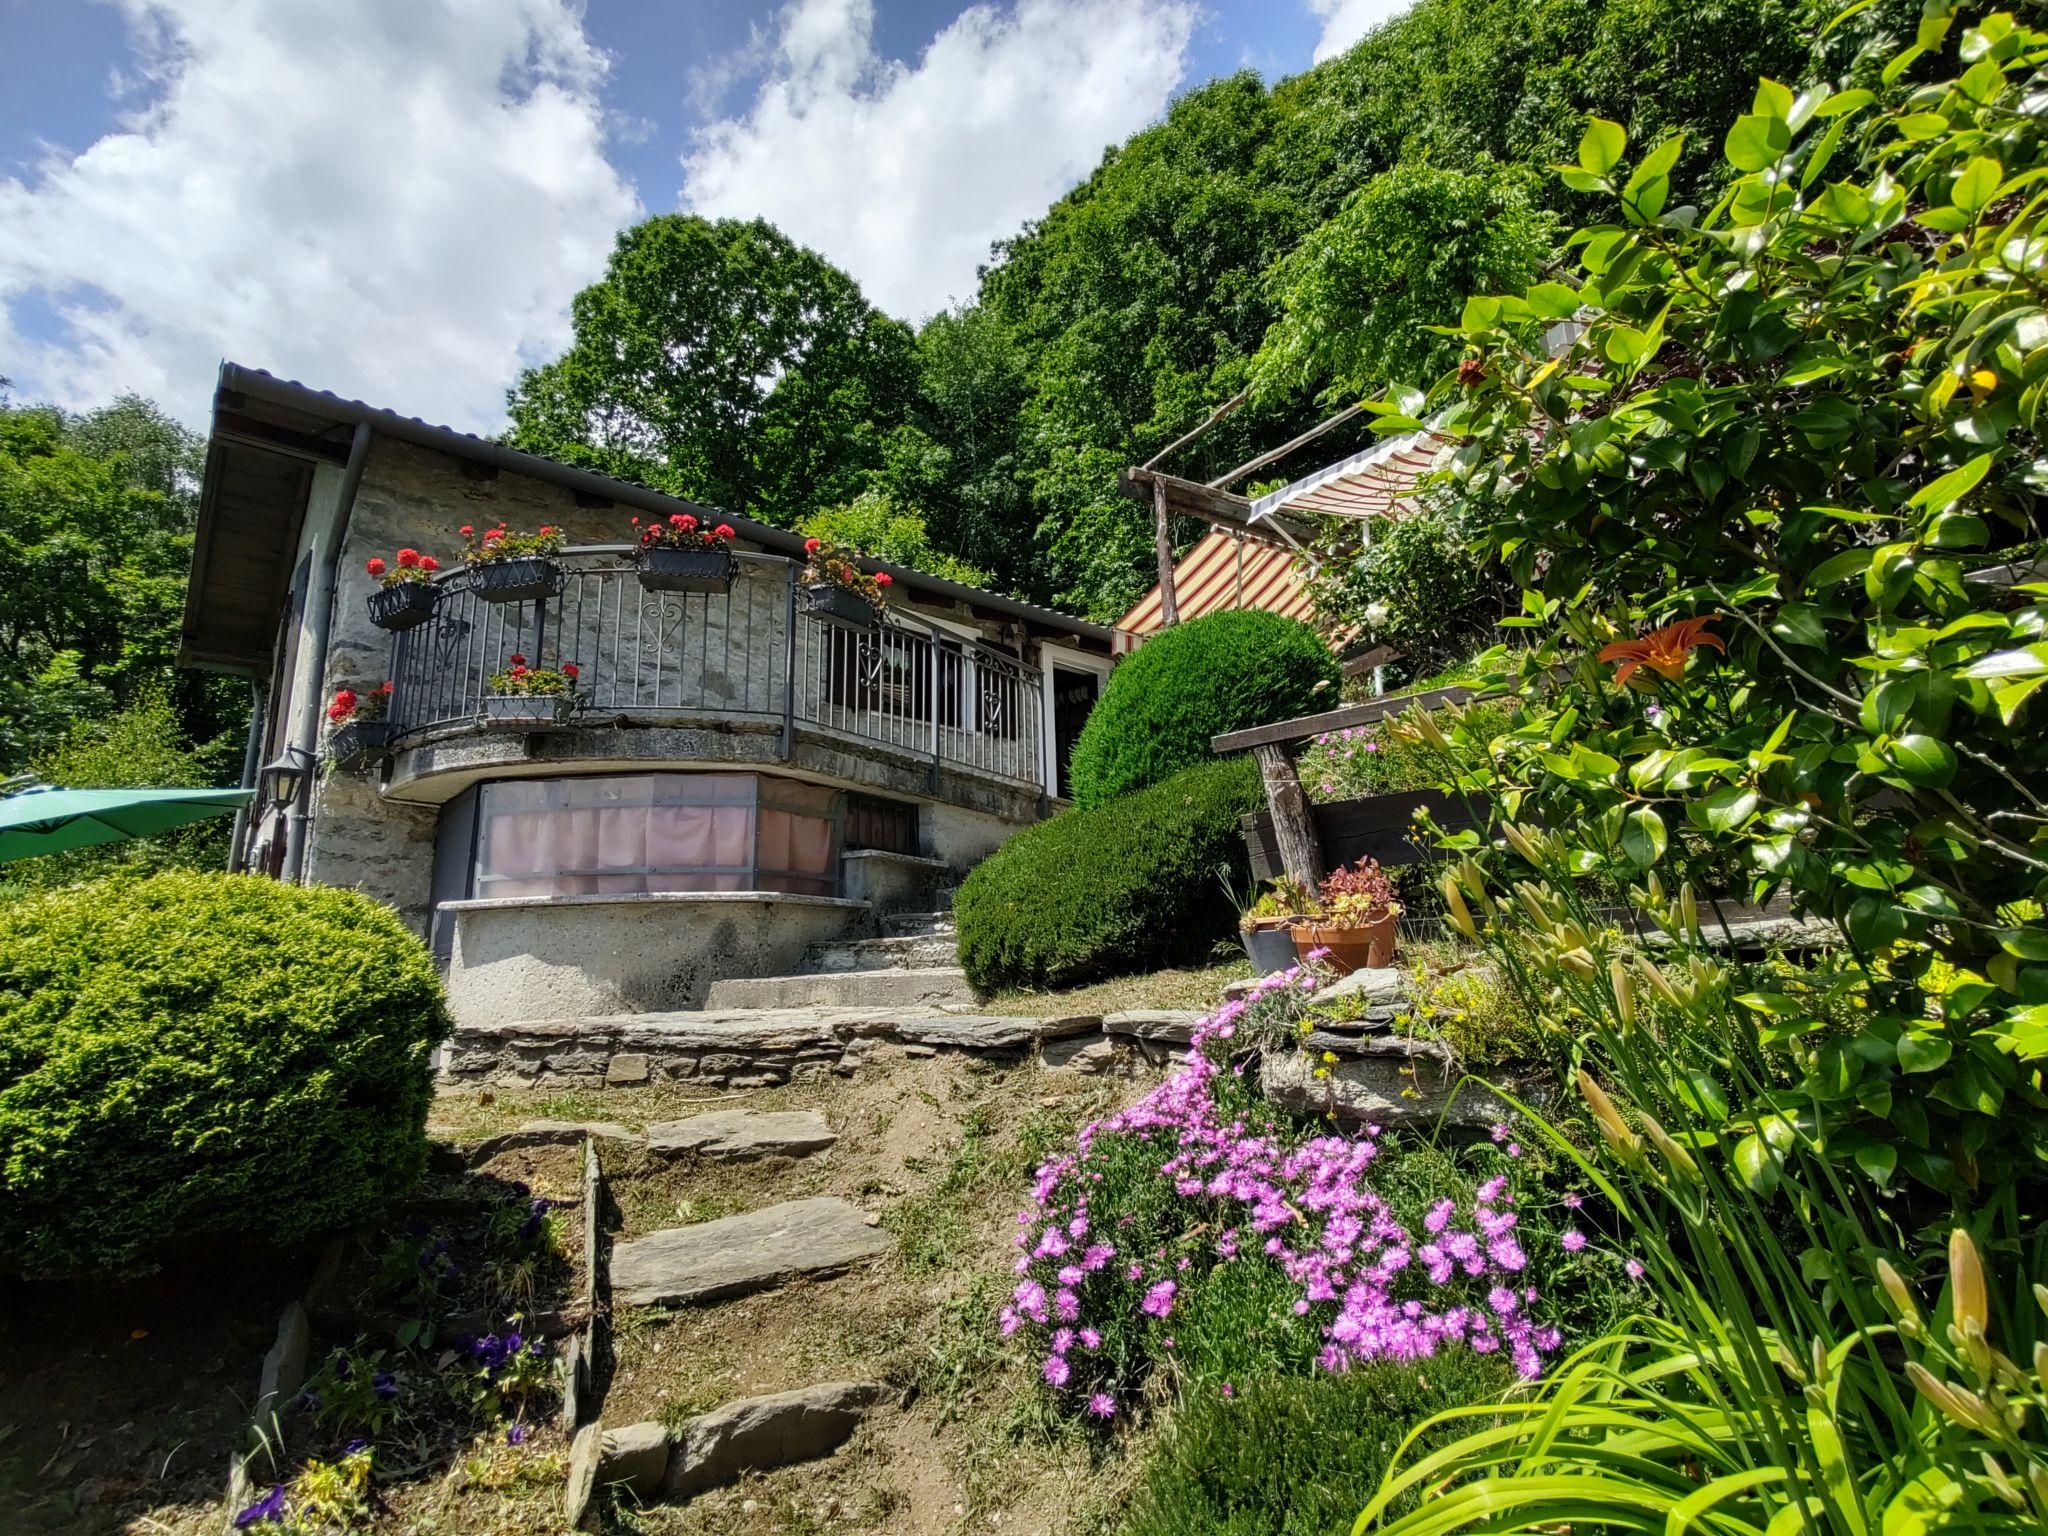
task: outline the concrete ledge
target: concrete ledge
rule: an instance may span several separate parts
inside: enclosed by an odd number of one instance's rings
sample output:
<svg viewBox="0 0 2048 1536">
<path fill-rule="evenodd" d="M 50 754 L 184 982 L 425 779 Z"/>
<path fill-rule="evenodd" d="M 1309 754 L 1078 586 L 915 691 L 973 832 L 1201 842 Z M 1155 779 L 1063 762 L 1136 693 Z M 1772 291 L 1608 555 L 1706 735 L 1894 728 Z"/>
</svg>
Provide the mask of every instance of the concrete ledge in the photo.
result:
<svg viewBox="0 0 2048 1536">
<path fill-rule="evenodd" d="M 931 909 L 938 886 L 950 876 L 950 866 L 943 860 L 880 850 L 863 849 L 844 852 L 841 857 L 842 889 L 849 898 L 868 900 L 877 914 Z"/>
</svg>

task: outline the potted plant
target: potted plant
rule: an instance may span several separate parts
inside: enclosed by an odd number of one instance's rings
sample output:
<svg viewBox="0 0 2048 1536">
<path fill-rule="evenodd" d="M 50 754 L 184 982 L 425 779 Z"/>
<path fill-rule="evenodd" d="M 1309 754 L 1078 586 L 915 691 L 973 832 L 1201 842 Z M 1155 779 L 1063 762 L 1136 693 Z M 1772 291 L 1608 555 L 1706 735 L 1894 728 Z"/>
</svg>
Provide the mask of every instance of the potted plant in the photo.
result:
<svg viewBox="0 0 2048 1536">
<path fill-rule="evenodd" d="M 730 549 L 736 530 L 724 522 L 707 527 L 692 513 L 675 513 L 665 519 L 633 520 L 639 536 L 634 555 L 641 587 L 648 591 L 721 593 L 729 590 L 738 565 Z"/>
<path fill-rule="evenodd" d="M 1313 952 L 1340 975 L 1364 968 L 1382 968 L 1392 964 L 1396 948 L 1398 920 L 1403 909 L 1396 897 L 1393 883 L 1374 858 L 1362 857 L 1355 865 L 1338 867 L 1321 881 L 1317 900 L 1289 929 L 1298 955 L 1305 964 Z"/>
<path fill-rule="evenodd" d="M 878 627 L 886 607 L 886 591 L 893 579 L 887 572 L 867 573 L 861 570 L 854 555 L 813 537 L 806 539 L 803 546 L 807 560 L 800 577 L 804 588 L 808 611 L 820 619 L 858 629 L 872 629 Z"/>
<path fill-rule="evenodd" d="M 556 559 L 566 542 L 561 529 L 545 524 L 532 534 L 513 533 L 503 522 L 480 533 L 468 524 L 459 531 L 464 540 L 464 558 L 475 577 L 477 595 L 484 601 L 498 603 L 541 601 L 562 591 L 564 572 Z"/>
<path fill-rule="evenodd" d="M 581 671 L 575 662 L 563 662 L 555 667 L 530 667 L 524 654 L 514 652 L 507 659 L 507 665 L 488 680 L 488 693 L 482 701 L 484 719 L 490 723 L 519 725 L 528 729 L 565 723 L 579 703 L 576 684 Z"/>
<path fill-rule="evenodd" d="M 433 580 L 440 567 L 439 560 L 409 547 L 398 550 L 392 563 L 374 557 L 366 562 L 367 573 L 381 583 L 379 589 L 368 594 L 368 611 L 373 623 L 384 630 L 397 632 L 411 628 L 431 618 L 441 591 Z"/>
<path fill-rule="evenodd" d="M 1241 941 L 1256 970 L 1263 975 L 1284 971 L 1298 962 L 1290 925 L 1315 906 L 1316 896 L 1305 885 L 1287 876 L 1270 882 L 1267 889 L 1241 912 L 1239 924 Z"/>
<path fill-rule="evenodd" d="M 370 768 L 387 757 L 398 732 L 397 723 L 387 718 L 393 685 L 387 680 L 375 688 L 362 693 L 347 687 L 338 688 L 325 712 L 331 728 L 328 740 L 328 757 L 335 767 L 346 772 Z"/>
</svg>

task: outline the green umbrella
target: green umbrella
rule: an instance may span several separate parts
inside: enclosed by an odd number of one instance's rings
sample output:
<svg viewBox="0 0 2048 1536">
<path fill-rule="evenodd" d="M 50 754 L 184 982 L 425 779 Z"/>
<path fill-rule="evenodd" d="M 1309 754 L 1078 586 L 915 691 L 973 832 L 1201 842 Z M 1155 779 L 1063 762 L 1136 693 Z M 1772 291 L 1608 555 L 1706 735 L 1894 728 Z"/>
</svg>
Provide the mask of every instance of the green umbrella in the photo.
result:
<svg viewBox="0 0 2048 1536">
<path fill-rule="evenodd" d="M 0 800 L 0 863 L 150 835 L 212 816 L 232 814 L 250 801 L 255 791 L 248 789 L 29 789 Z"/>
</svg>

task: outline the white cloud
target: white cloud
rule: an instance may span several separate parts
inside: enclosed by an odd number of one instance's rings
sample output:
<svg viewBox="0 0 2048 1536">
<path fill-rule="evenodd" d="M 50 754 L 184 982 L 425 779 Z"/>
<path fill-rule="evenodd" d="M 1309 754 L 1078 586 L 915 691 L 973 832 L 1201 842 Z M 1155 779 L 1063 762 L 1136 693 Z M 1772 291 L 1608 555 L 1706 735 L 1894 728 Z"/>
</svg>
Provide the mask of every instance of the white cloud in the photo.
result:
<svg viewBox="0 0 2048 1536">
<path fill-rule="evenodd" d="M 1314 62 L 1320 63 L 1346 51 L 1370 31 L 1409 8 L 1412 0 L 1308 0 L 1309 10 L 1323 19 L 1323 29 L 1314 53 Z"/>
<path fill-rule="evenodd" d="M 873 47 L 873 0 L 793 0 L 776 17 L 767 76 L 746 114 L 709 125 L 684 157 L 684 205 L 709 216 L 763 217 L 846 268 L 884 310 L 915 320 L 970 294 L 992 240 L 1013 232 L 1094 167 L 1104 150 L 1161 114 L 1184 71 L 1186 51 L 1198 12 L 1193 0 L 1016 0 L 1015 6 L 975 5 L 940 31 L 914 65 L 880 58 Z"/>
<path fill-rule="evenodd" d="M 149 393 L 188 421 L 204 416 L 218 359 L 227 357 L 471 429 L 502 421 L 502 394 L 519 364 L 551 356 L 567 342 L 567 299 L 602 270 L 615 230 L 640 211 L 632 188 L 605 159 L 604 57 L 588 41 L 571 0 L 219 0 L 120 0 L 144 56 L 143 105 L 82 153 L 50 155 L 28 180 L 0 179 L 0 367 L 23 397 L 89 405 L 125 388 Z M 63 320 L 57 338 L 25 336 L 30 310 L 54 310 Z"/>
</svg>

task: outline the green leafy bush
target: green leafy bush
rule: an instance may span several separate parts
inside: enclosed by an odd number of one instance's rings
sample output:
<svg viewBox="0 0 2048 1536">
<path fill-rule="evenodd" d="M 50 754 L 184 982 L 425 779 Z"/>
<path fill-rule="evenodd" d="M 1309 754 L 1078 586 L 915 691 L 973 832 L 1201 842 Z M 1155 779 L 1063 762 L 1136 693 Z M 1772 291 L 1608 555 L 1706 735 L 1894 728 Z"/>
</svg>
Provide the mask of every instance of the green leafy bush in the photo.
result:
<svg viewBox="0 0 2048 1536">
<path fill-rule="evenodd" d="M 1160 632 L 1117 668 L 1074 749 L 1070 769 L 1076 805 L 1095 807 L 1121 794 L 1153 784 L 1210 756 L 1209 740 L 1216 734 L 1271 723 L 1336 705 L 1339 671 L 1333 654 L 1312 629 L 1298 621 L 1261 611 L 1231 611 L 1208 615 Z"/>
<path fill-rule="evenodd" d="M 1493 642 L 1501 619 L 1514 607 L 1515 591 L 1474 527 L 1470 505 L 1439 502 L 1398 519 L 1376 519 L 1367 543 L 1355 521 L 1335 520 L 1308 586 L 1319 613 L 1340 623 L 1359 625 L 1362 640 L 1392 647 L 1401 654 L 1390 670 L 1394 680 L 1420 679 L 1460 661 Z"/>
<path fill-rule="evenodd" d="M 357 1221 L 412 1185 L 424 1167 L 429 1053 L 450 1025 L 430 956 L 388 910 L 350 891 L 287 886 L 256 877 L 179 872 L 137 881 L 108 880 L 28 899 L 0 912 L 0 1255 L 30 1274 L 137 1268 L 167 1243 L 219 1234 L 283 1241 Z"/>
<path fill-rule="evenodd" d="M 1230 759 L 1190 768 L 1165 782 L 1092 809 L 1067 811 L 1017 835 L 972 871 L 954 902 L 961 961 L 973 986 L 987 992 L 1005 985 L 1062 986 L 1199 959 L 1235 929 L 1236 916 L 1226 888 L 1241 890 L 1250 878 L 1239 818 L 1260 802 L 1260 780 L 1249 759 Z"/>
</svg>

